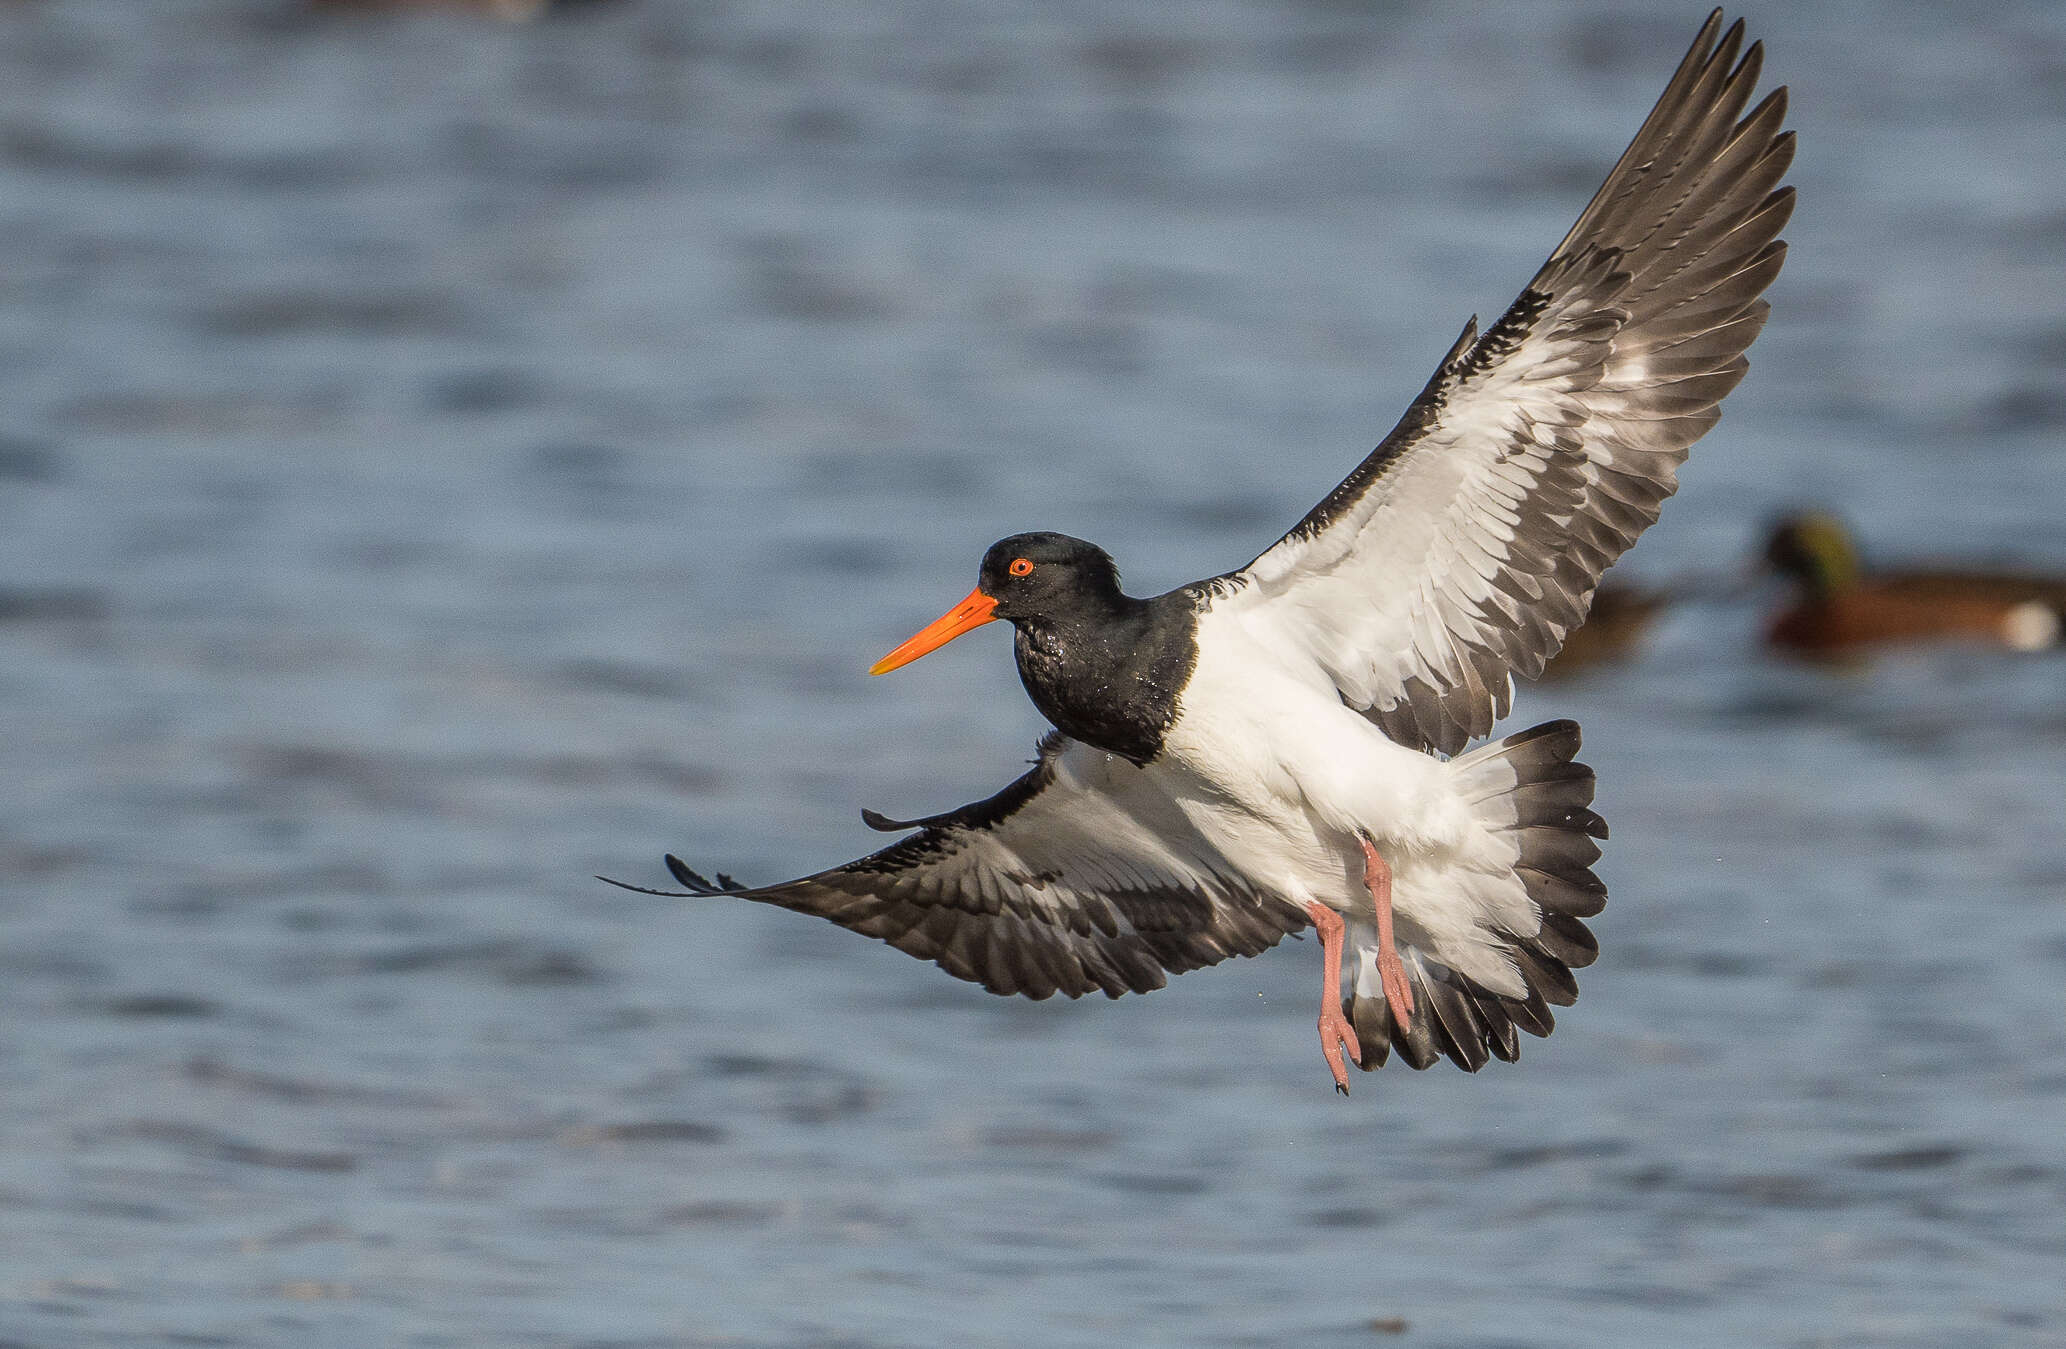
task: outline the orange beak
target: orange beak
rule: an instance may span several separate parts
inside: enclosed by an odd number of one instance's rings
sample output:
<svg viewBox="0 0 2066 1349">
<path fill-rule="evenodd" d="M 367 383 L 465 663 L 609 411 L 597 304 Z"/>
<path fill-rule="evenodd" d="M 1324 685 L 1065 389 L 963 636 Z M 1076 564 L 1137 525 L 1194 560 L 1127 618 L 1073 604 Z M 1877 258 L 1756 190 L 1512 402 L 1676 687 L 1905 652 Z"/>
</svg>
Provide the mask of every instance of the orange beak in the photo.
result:
<svg viewBox="0 0 2066 1349">
<path fill-rule="evenodd" d="M 969 631 L 994 620 L 997 601 L 977 588 L 953 608 L 882 658 L 868 669 L 871 675 L 881 675 L 911 662 Z"/>
</svg>

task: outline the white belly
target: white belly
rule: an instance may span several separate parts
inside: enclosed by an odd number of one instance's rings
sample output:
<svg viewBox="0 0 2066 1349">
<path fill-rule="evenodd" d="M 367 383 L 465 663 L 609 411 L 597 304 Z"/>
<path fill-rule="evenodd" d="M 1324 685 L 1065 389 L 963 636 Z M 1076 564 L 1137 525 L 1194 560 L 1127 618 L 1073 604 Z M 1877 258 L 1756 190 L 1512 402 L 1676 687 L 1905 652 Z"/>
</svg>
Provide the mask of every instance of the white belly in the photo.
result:
<svg viewBox="0 0 2066 1349">
<path fill-rule="evenodd" d="M 1338 909 L 1367 904 L 1357 832 L 1367 833 L 1404 883 L 1416 872 L 1466 863 L 1483 833 L 1453 788 L 1445 762 L 1393 743 L 1371 722 L 1342 703 L 1331 682 L 1286 663 L 1231 623 L 1200 624 L 1200 655 L 1164 745 L 1164 757 L 1190 787 L 1180 804 L 1243 870 L 1297 902 L 1315 898 Z"/>
</svg>

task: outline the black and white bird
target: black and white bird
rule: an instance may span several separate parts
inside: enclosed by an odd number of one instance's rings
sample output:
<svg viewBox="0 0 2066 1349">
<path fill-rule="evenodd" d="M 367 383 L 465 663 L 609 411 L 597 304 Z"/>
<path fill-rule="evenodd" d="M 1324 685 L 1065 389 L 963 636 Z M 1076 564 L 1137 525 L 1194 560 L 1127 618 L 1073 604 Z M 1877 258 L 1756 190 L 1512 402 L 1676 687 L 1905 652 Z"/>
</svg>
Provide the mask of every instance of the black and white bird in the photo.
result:
<svg viewBox="0 0 2066 1349">
<path fill-rule="evenodd" d="M 969 597 L 872 667 L 883 674 L 993 619 L 1013 625 L 1018 672 L 1034 704 L 1054 725 L 1030 771 L 990 798 L 938 816 L 902 822 L 863 812 L 877 829 L 917 832 L 864 859 L 786 884 L 748 889 L 665 859 L 687 894 L 730 894 L 830 919 L 1005 995 L 1147 992 L 1175 973 L 1258 952 L 1311 925 L 1323 942 L 1320 1041 L 1338 1091 L 1348 1091 L 1344 1057 L 1372 1070 L 1395 1048 L 1416 1069 L 1445 1056 L 1467 1071 L 1519 1054 L 1518 1030 L 1545 1036 L 1598 948 L 1585 923 L 1606 901 L 1592 867 L 1605 834 L 1574 722 L 1556 721 L 1470 749 L 1510 709 L 1512 676 L 1534 677 L 1583 618 L 1602 574 L 1656 518 L 1690 446 L 1713 425 L 1769 312 L 1761 295 L 1780 270 L 1793 189 L 1779 185 L 1794 153 L 1782 87 L 1751 108 L 1762 52 L 1715 12 L 1599 192 L 1513 305 L 1481 335 L 1474 318 L 1384 442 L 1283 537 L 1245 567 L 1147 599 L 1124 594 L 1113 559 L 1092 544 L 1050 532 L 1014 535 L 989 548 Z"/>
</svg>

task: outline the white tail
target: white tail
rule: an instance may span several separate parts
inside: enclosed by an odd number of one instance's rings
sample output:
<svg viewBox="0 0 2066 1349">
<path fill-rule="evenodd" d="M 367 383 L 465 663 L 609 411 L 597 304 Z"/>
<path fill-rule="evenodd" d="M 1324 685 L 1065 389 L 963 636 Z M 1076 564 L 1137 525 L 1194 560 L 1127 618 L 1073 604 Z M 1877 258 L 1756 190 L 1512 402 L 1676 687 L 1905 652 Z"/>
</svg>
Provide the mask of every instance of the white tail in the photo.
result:
<svg viewBox="0 0 2066 1349">
<path fill-rule="evenodd" d="M 1402 1031 L 1391 1021 L 1376 967 L 1374 943 L 1351 942 L 1356 960 L 1343 1005 L 1357 1032 L 1365 1071 L 1381 1065 L 1394 1046 L 1412 1068 L 1427 1068 L 1444 1055 L 1469 1072 L 1495 1057 L 1511 1062 L 1520 1054 L 1517 1029 L 1546 1037 L 1555 1026 L 1550 1006 L 1574 1003 L 1578 989 L 1571 970 L 1591 964 L 1598 944 L 1582 920 L 1603 910 L 1606 890 L 1591 870 L 1607 825 L 1590 807 L 1595 788 L 1593 770 L 1575 759 L 1582 737 L 1575 721 L 1547 722 L 1459 756 L 1449 764 L 1459 791 L 1486 829 L 1512 842 L 1516 857 L 1511 870 L 1535 909 L 1534 931 L 1514 931 L 1527 923 L 1497 926 L 1488 934 L 1519 973 L 1526 996 L 1497 991 L 1409 946 L 1399 952 L 1415 995 L 1410 1028 Z"/>
</svg>

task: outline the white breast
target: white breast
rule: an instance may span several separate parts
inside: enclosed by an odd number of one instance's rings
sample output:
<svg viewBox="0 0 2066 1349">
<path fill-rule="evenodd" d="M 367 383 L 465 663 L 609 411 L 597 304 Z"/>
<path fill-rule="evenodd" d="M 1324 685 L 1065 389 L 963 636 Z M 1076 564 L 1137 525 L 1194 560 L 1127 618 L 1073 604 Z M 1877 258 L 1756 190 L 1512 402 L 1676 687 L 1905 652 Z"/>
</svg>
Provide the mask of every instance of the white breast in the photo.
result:
<svg viewBox="0 0 2066 1349">
<path fill-rule="evenodd" d="M 1456 797 L 1442 760 L 1392 743 L 1370 720 L 1346 706 L 1320 667 L 1259 640 L 1239 618 L 1207 611 L 1198 626 L 1199 657 L 1163 749 L 1167 757 L 1197 782 L 1201 799 L 1219 798 L 1220 828 L 1266 837 L 1283 861 L 1321 869 L 1330 877 L 1360 868 L 1356 831 L 1368 832 L 1382 851 L 1401 860 L 1453 852 L 1476 835 L 1469 809 Z"/>
</svg>

